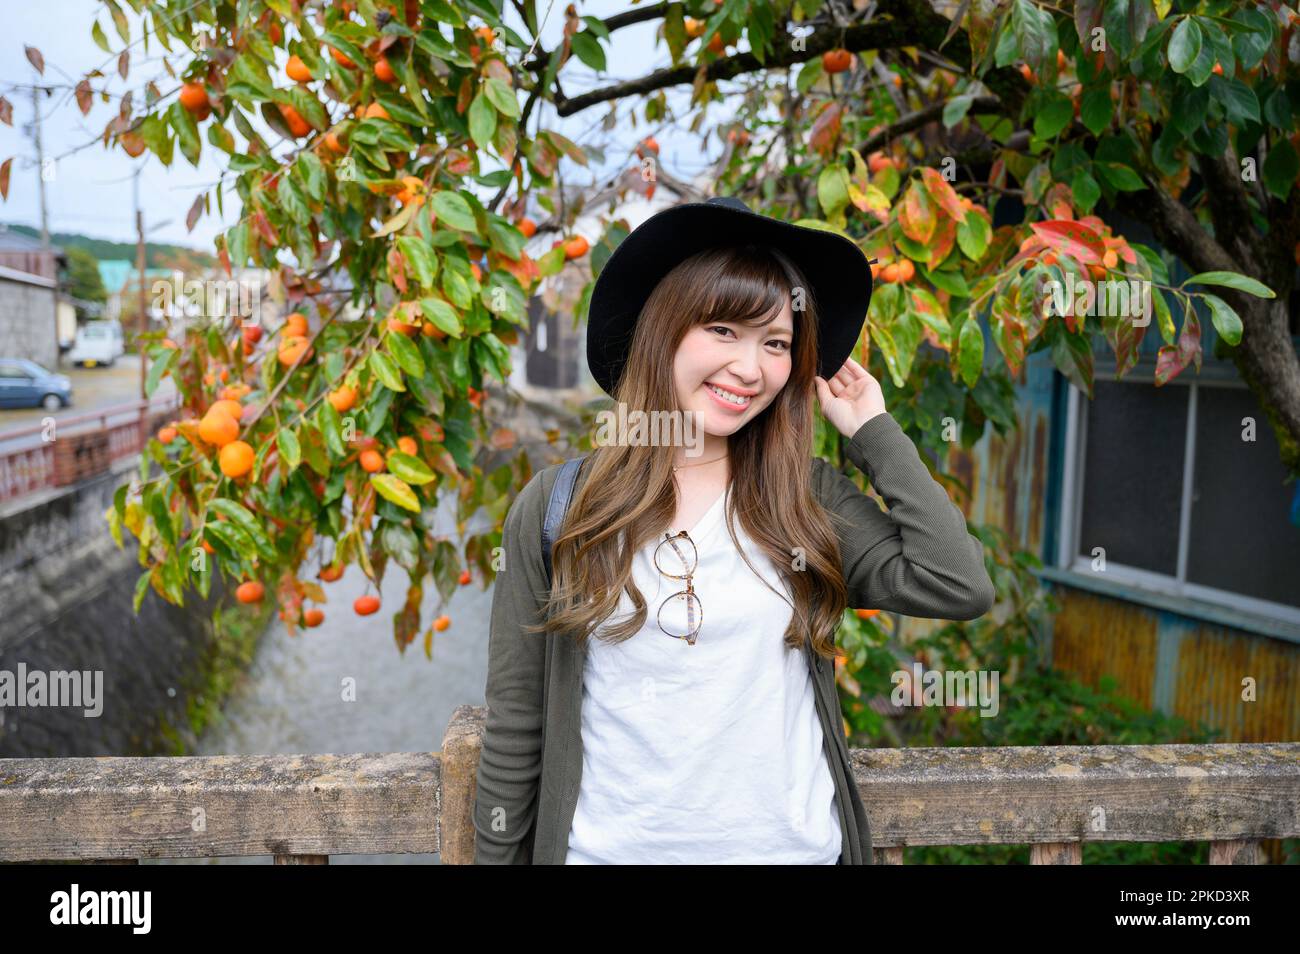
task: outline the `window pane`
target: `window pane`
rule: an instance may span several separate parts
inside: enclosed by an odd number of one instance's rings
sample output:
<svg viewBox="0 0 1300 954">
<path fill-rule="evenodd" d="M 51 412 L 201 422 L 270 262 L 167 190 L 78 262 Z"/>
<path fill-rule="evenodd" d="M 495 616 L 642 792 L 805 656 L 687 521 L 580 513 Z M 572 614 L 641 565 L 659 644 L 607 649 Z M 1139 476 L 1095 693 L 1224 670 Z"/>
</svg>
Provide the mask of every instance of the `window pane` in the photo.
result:
<svg viewBox="0 0 1300 954">
<path fill-rule="evenodd" d="M 1193 496 L 1187 575 L 1188 582 L 1300 607 L 1300 528 L 1289 520 L 1298 484 L 1282 484 L 1286 474 L 1274 434 L 1255 397 L 1247 388 L 1199 387 L 1198 398 Z M 1242 440 L 1246 416 L 1254 419 L 1254 441 Z"/>
<path fill-rule="evenodd" d="M 1082 507 L 1078 554 L 1091 560 L 1093 547 L 1103 547 L 1107 563 L 1118 563 L 1168 575 L 1176 576 L 1180 503 L 1182 491 L 1188 388 L 1174 385 L 1158 389 L 1148 383 L 1126 383 L 1101 380 L 1094 381 L 1094 401 L 1086 407 L 1087 418 Z"/>
</svg>

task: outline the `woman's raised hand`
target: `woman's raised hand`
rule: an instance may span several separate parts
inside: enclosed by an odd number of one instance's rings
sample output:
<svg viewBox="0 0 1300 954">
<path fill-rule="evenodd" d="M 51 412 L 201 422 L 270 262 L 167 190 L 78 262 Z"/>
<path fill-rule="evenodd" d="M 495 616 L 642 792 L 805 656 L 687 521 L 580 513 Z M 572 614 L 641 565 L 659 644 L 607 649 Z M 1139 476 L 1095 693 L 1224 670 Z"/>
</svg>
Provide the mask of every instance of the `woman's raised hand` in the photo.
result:
<svg viewBox="0 0 1300 954">
<path fill-rule="evenodd" d="M 819 376 L 815 376 L 814 380 L 824 416 L 845 436 L 851 438 L 868 420 L 886 411 L 881 385 L 869 372 L 850 357 L 829 382 Z"/>
</svg>

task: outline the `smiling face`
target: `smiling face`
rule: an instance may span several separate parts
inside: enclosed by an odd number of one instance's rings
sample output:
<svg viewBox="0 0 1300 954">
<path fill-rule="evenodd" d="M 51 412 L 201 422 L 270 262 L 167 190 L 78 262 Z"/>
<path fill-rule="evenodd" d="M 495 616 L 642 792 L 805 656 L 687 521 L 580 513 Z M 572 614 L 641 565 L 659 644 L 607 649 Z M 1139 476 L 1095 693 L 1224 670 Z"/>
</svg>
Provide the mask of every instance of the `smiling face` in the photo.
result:
<svg viewBox="0 0 1300 954">
<path fill-rule="evenodd" d="M 775 316 L 767 315 L 767 323 L 754 325 L 738 321 L 714 321 L 693 325 L 680 342 L 673 364 L 673 377 L 680 409 L 699 413 L 705 435 L 707 456 L 716 456 L 720 452 L 708 447 L 709 443 L 723 442 L 757 416 L 777 397 L 791 375 L 794 326 L 790 300 L 787 296 Z"/>
</svg>

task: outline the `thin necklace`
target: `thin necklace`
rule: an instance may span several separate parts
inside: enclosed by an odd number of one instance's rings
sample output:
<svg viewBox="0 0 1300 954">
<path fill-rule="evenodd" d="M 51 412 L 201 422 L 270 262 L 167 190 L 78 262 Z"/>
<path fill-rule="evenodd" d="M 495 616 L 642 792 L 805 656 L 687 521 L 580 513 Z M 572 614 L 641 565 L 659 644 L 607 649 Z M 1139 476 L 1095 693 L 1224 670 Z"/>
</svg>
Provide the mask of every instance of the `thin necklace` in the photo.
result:
<svg viewBox="0 0 1300 954">
<path fill-rule="evenodd" d="M 699 466 L 706 464 L 713 463 L 727 458 L 728 454 L 712 460 L 693 464 L 681 465 L 673 465 L 672 468 L 673 472 L 690 467 Z"/>
</svg>

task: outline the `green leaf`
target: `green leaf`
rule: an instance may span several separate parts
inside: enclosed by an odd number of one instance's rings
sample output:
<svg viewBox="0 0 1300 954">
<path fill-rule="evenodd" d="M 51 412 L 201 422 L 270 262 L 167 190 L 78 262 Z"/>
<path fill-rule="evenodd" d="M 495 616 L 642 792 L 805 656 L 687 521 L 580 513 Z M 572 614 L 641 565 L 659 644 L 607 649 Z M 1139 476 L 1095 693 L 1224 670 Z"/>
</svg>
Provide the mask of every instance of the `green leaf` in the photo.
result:
<svg viewBox="0 0 1300 954">
<path fill-rule="evenodd" d="M 167 112 L 168 121 L 177 134 L 176 141 L 186 159 L 193 165 L 197 167 L 201 151 L 201 140 L 198 133 L 197 123 L 194 116 L 178 102 L 174 102 Z"/>
<path fill-rule="evenodd" d="M 1235 78 L 1228 80 L 1213 74 L 1210 80 L 1210 89 L 1215 98 L 1222 103 L 1228 115 L 1228 120 L 1237 125 L 1243 125 L 1247 121 L 1260 122 L 1260 109 L 1258 100 L 1253 90 L 1239 79 Z"/>
<path fill-rule="evenodd" d="M 1086 89 L 1081 98 L 1080 121 L 1096 136 L 1109 126 L 1113 117 L 1114 105 L 1107 85 Z"/>
<path fill-rule="evenodd" d="M 610 32 L 603 21 L 593 16 L 583 16 L 582 20 L 586 23 L 590 30 L 603 39 L 610 40 Z"/>
<path fill-rule="evenodd" d="M 387 460 L 388 469 L 395 475 L 407 483 L 417 485 L 423 485 L 435 480 L 435 474 L 424 462 L 415 456 L 399 451 L 392 454 Z"/>
<path fill-rule="evenodd" d="M 460 337 L 463 330 L 461 322 L 455 309 L 447 302 L 440 299 L 426 298 L 420 301 L 421 311 L 436 327 L 452 337 Z"/>
<path fill-rule="evenodd" d="M 843 166 L 836 164 L 824 168 L 819 176 L 817 185 L 818 198 L 827 220 L 833 223 L 840 219 L 849 201 L 848 185 L 849 181 L 847 172 Z"/>
<path fill-rule="evenodd" d="M 453 229 L 472 232 L 476 232 L 477 226 L 473 213 L 467 201 L 455 191 L 438 191 L 433 194 L 430 203 L 439 223 Z"/>
<path fill-rule="evenodd" d="M 230 521 L 251 539 L 258 553 L 262 558 L 272 561 L 278 559 L 275 550 L 261 525 L 250 511 L 237 501 L 225 498 L 215 498 L 208 504 L 209 510 L 225 515 Z"/>
<path fill-rule="evenodd" d="M 105 34 L 98 22 L 95 22 L 92 28 L 92 38 L 96 44 L 107 53 L 112 54 L 112 51 Z"/>
<path fill-rule="evenodd" d="M 1097 182 L 1084 168 L 1079 168 L 1075 172 L 1070 184 L 1072 193 L 1080 210 L 1087 212 L 1091 210 L 1101 195 L 1101 189 Z"/>
<path fill-rule="evenodd" d="M 1190 277 L 1183 282 L 1184 286 L 1191 284 L 1204 284 L 1227 287 L 1262 298 L 1270 299 L 1276 297 L 1275 291 L 1253 279 L 1235 272 L 1219 271 L 1212 271 L 1197 274 Z"/>
<path fill-rule="evenodd" d="M 416 495 L 409 485 L 398 477 L 391 474 L 370 474 L 370 481 L 380 495 L 391 502 L 407 510 L 418 513 L 421 509 Z"/>
<path fill-rule="evenodd" d="M 1168 51 L 1169 64 L 1173 71 L 1180 74 L 1187 72 L 1201 52 L 1202 39 L 1200 29 L 1190 16 L 1186 16 L 1176 27 L 1170 40 Z"/>
<path fill-rule="evenodd" d="M 959 354 L 958 360 L 961 378 L 968 388 L 974 387 L 979 379 L 982 369 L 985 344 L 982 331 L 977 318 L 971 314 L 963 324 L 958 338 Z"/>
<path fill-rule="evenodd" d="M 467 111 L 467 116 L 471 138 L 481 148 L 486 150 L 491 144 L 496 127 L 496 111 L 485 95 L 481 92 L 474 97 Z"/>
<path fill-rule="evenodd" d="M 399 565 L 408 570 L 413 570 L 419 563 L 419 542 L 414 532 L 403 524 L 385 520 L 379 535 L 385 551 L 390 554 Z"/>
<path fill-rule="evenodd" d="M 1040 9 L 1030 0 L 1015 0 L 1011 13 L 1011 25 L 1020 51 L 1024 60 L 1036 69 L 1040 69 L 1054 56 L 1057 47 L 1056 28 L 1049 13 Z"/>
<path fill-rule="evenodd" d="M 986 252 L 991 236 L 991 230 L 989 225 L 980 214 L 968 214 L 958 225 L 957 236 L 958 244 L 964 254 L 973 261 L 978 261 Z"/>
<path fill-rule="evenodd" d="M 146 570 L 138 579 L 134 589 L 133 604 L 133 611 L 138 614 L 144 598 L 148 591 L 152 570 Z"/>
<path fill-rule="evenodd" d="M 310 151 L 303 151 L 297 159 L 297 168 L 305 187 L 308 196 L 318 202 L 324 202 L 327 192 L 327 179 L 323 164 L 316 154 Z"/>
<path fill-rule="evenodd" d="M 401 392 L 406 390 L 399 370 L 391 358 L 379 351 L 375 351 L 369 356 L 368 363 L 370 367 L 382 384 L 391 390 Z"/>
<path fill-rule="evenodd" d="M 521 326 L 526 326 L 527 297 L 517 279 L 512 275 L 498 268 L 488 275 L 479 299 L 489 311 Z"/>
<path fill-rule="evenodd" d="M 147 397 L 152 396 L 165 373 L 169 370 L 179 354 L 179 350 L 174 348 L 167 348 L 161 358 L 150 363 L 146 379 L 145 392 Z"/>
<path fill-rule="evenodd" d="M 1210 307 L 1212 323 L 1220 336 L 1227 344 L 1235 346 L 1240 342 L 1243 327 L 1240 317 L 1224 300 L 1210 293 L 1200 293 Z"/>
<path fill-rule="evenodd" d="M 404 334 L 390 331 L 386 336 L 387 347 L 398 365 L 408 374 L 418 378 L 423 377 L 425 370 L 425 366 L 417 345 Z"/>
<path fill-rule="evenodd" d="M 426 288 L 433 288 L 439 262 L 431 246 L 420 237 L 403 235 L 396 239 L 397 244 L 407 263 L 412 269 L 419 284 Z"/>
<path fill-rule="evenodd" d="M 381 226 L 372 236 L 376 238 L 391 234 L 401 230 L 415 217 L 419 207 L 413 202 L 406 205 L 395 215 Z"/>
<path fill-rule="evenodd" d="M 1120 191 L 1140 191 L 1146 188 L 1145 184 L 1135 171 L 1128 167 L 1119 163 L 1096 161 L 1093 166 L 1112 187 Z"/>
<path fill-rule="evenodd" d="M 488 236 L 492 248 L 511 260 L 519 260 L 521 254 L 524 250 L 527 241 L 519 230 L 499 216 L 490 215 L 488 225 Z"/>
<path fill-rule="evenodd" d="M 958 123 L 966 116 L 975 96 L 967 94 L 954 97 L 945 104 L 942 117 L 944 126 L 950 128 Z"/>
<path fill-rule="evenodd" d="M 517 98 L 513 89 L 500 79 L 495 77 L 489 77 L 485 82 L 483 91 L 494 107 L 503 115 L 512 119 L 518 119 L 521 113 Z"/>
<path fill-rule="evenodd" d="M 1168 344 L 1173 344 L 1176 333 L 1168 303 L 1162 290 L 1158 288 L 1152 288 L 1152 300 L 1162 338 Z"/>
<path fill-rule="evenodd" d="M 285 463 L 290 472 L 296 469 L 301 461 L 301 448 L 297 437 L 293 430 L 287 427 L 280 429 L 277 435 L 277 444 L 281 460 Z"/>
<path fill-rule="evenodd" d="M 1073 118 L 1073 104 L 1071 99 L 1063 94 L 1053 92 L 1047 96 L 1035 115 L 1034 124 L 1034 136 L 1038 139 L 1050 139 L 1056 136 L 1069 125 Z"/>
<path fill-rule="evenodd" d="M 344 457 L 347 452 L 343 439 L 341 417 L 329 401 L 325 400 L 318 405 L 316 417 L 318 426 L 330 451 L 337 457 Z"/>
<path fill-rule="evenodd" d="M 583 31 L 572 36 L 571 41 L 573 51 L 584 64 L 599 72 L 606 71 L 606 63 L 605 52 L 599 43 L 592 35 L 590 31 Z"/>
<path fill-rule="evenodd" d="M 1287 138 L 1279 137 L 1274 140 L 1262 167 L 1264 182 L 1269 191 L 1280 199 L 1286 199 L 1300 172 L 1300 161 L 1294 148 Z"/>
</svg>

